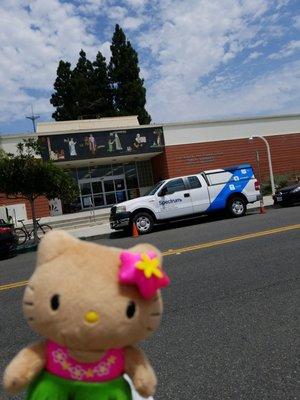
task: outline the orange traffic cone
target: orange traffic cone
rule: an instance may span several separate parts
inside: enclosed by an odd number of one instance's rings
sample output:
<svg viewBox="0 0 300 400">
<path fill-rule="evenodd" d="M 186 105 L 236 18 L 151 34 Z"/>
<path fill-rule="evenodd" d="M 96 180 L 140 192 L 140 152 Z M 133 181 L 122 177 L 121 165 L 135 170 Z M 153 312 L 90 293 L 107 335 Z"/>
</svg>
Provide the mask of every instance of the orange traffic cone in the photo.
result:
<svg viewBox="0 0 300 400">
<path fill-rule="evenodd" d="M 138 237 L 139 235 L 139 233 L 135 223 L 133 223 L 132 226 L 132 236 L 134 237 Z"/>
<path fill-rule="evenodd" d="M 260 214 L 262 214 L 266 213 L 263 201 L 260 201 Z"/>
</svg>

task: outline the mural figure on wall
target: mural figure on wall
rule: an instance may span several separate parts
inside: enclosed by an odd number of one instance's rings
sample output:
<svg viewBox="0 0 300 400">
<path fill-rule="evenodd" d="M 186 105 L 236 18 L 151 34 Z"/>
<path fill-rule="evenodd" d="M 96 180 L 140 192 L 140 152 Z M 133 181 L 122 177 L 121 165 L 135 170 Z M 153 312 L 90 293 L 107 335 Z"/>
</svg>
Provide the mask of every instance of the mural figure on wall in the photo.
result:
<svg viewBox="0 0 300 400">
<path fill-rule="evenodd" d="M 161 146 L 162 144 L 161 137 L 162 133 L 161 130 L 158 130 L 154 131 L 154 134 L 158 135 L 157 136 L 156 142 L 157 146 Z"/>
<path fill-rule="evenodd" d="M 69 151 L 70 158 L 71 157 L 77 157 L 76 144 L 78 143 L 74 141 L 73 138 L 69 138 L 71 139 L 65 139 L 64 142 L 68 143 Z"/>
<path fill-rule="evenodd" d="M 110 152 L 113 152 L 114 150 L 115 139 L 113 137 L 113 133 L 110 133 L 110 137 L 108 141 L 108 150 L 106 151 Z"/>
<path fill-rule="evenodd" d="M 77 156 L 76 147 L 77 142 L 74 142 L 73 138 L 72 137 L 69 141 L 69 149 L 71 158 L 73 156 Z"/>
<path fill-rule="evenodd" d="M 141 148 L 146 142 L 146 137 L 142 136 L 138 133 L 137 133 L 134 141 L 133 146 L 137 149 Z"/>
<path fill-rule="evenodd" d="M 51 146 L 51 142 L 49 137 L 47 137 L 47 144 L 49 155 L 50 160 L 56 161 L 57 160 L 64 160 L 65 158 L 65 154 L 63 149 L 55 150 L 57 151 L 52 150 Z"/>
<path fill-rule="evenodd" d="M 94 155 L 96 151 L 96 144 L 95 139 L 93 135 L 94 134 L 90 134 L 88 138 L 89 149 L 92 154 Z"/>
<path fill-rule="evenodd" d="M 115 136 L 115 140 L 114 140 L 116 148 L 117 151 L 121 151 L 123 150 L 120 139 L 119 138 L 118 133 L 115 133 L 114 138 Z"/>
<path fill-rule="evenodd" d="M 152 145 L 150 146 L 153 147 L 161 147 L 163 146 L 162 141 L 162 131 L 161 129 L 157 129 L 153 131 L 153 134 L 156 135 L 156 140 L 154 140 Z"/>
<path fill-rule="evenodd" d="M 133 153 L 137 154 L 141 153 L 161 151 L 161 149 L 164 145 L 163 130 L 156 127 L 155 128 L 120 130 L 95 132 L 73 133 L 46 136 L 40 136 L 39 141 L 43 146 L 42 155 L 43 159 L 50 159 L 54 161 L 62 161 L 78 159 L 86 159 L 98 157 L 108 157 L 114 155 L 128 154 Z"/>
</svg>

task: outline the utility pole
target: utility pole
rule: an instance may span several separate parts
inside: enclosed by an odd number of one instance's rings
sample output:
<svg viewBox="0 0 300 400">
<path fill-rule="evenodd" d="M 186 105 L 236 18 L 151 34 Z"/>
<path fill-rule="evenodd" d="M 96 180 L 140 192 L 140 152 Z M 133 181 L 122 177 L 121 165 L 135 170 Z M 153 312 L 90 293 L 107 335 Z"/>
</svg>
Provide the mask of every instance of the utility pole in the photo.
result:
<svg viewBox="0 0 300 400">
<path fill-rule="evenodd" d="M 35 134 L 36 132 L 36 126 L 35 121 L 40 117 L 39 115 L 35 115 L 33 112 L 33 107 L 31 103 L 31 114 L 30 116 L 26 116 L 26 118 L 31 120 L 33 124 L 33 130 Z"/>
<path fill-rule="evenodd" d="M 265 143 L 267 151 L 268 161 L 269 166 L 270 180 L 272 192 L 272 196 L 276 195 L 275 194 L 275 187 L 273 171 L 272 164 L 270 149 L 268 142 L 263 136 L 254 135 L 250 137 L 249 140 L 253 140 L 254 138 L 258 138 L 260 139 Z"/>
</svg>

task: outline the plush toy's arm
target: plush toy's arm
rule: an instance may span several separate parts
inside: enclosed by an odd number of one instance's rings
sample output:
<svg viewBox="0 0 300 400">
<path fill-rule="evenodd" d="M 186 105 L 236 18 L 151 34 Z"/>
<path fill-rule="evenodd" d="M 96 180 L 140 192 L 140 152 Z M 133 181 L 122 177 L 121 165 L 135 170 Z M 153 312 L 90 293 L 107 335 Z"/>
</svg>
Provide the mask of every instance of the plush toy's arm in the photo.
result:
<svg viewBox="0 0 300 400">
<path fill-rule="evenodd" d="M 141 350 L 136 347 L 127 347 L 125 350 L 125 370 L 126 372 L 132 380 L 135 387 L 139 394 L 145 397 L 153 396 L 155 393 L 157 382 L 156 376 L 154 371 L 145 355 Z"/>
<path fill-rule="evenodd" d="M 38 342 L 40 343 L 33 344 L 27 347 L 20 351 L 10 363 L 7 367 L 4 373 L 3 383 L 6 390 L 10 393 L 14 394 L 19 392 L 31 383 L 36 376 L 41 372 L 45 365 L 45 342 Z"/>
</svg>

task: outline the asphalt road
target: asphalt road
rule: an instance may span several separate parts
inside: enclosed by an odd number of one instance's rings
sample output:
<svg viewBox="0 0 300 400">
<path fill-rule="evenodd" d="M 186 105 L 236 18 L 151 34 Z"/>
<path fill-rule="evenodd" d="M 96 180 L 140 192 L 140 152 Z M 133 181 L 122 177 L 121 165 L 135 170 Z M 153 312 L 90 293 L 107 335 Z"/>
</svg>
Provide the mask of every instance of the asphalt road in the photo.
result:
<svg viewBox="0 0 300 400">
<path fill-rule="evenodd" d="M 249 238 L 247 234 L 300 224 L 300 207 L 292 207 L 285 209 L 269 209 L 266 215 L 252 214 L 240 219 L 203 218 L 159 229 L 147 236 L 136 238 L 124 238 L 117 234 L 109 239 L 103 239 L 98 242 L 126 248 L 141 241 L 151 242 L 165 251 L 172 249 L 181 249 L 166 257 L 164 265 L 172 281 L 170 287 L 164 290 L 165 314 L 160 330 L 143 346 L 150 358 L 157 372 L 159 384 L 156 400 L 176 399 L 181 400 L 231 399 L 284 400 L 299 399 L 299 389 L 296 377 L 297 369 L 297 353 L 299 333 L 299 289 L 300 229 L 280 230 Z M 2 374 L 5 366 L 17 351 L 35 338 L 23 320 L 20 307 L 23 287 L 0 291 L 0 373 Z M 28 253 L 9 260 L 0 261 L 0 285 L 26 280 L 34 269 L 35 253 Z M 0 399 L 22 399 L 22 396 L 9 397 L 0 389 Z M 186 246 L 196 245 L 187 252 Z"/>
</svg>

